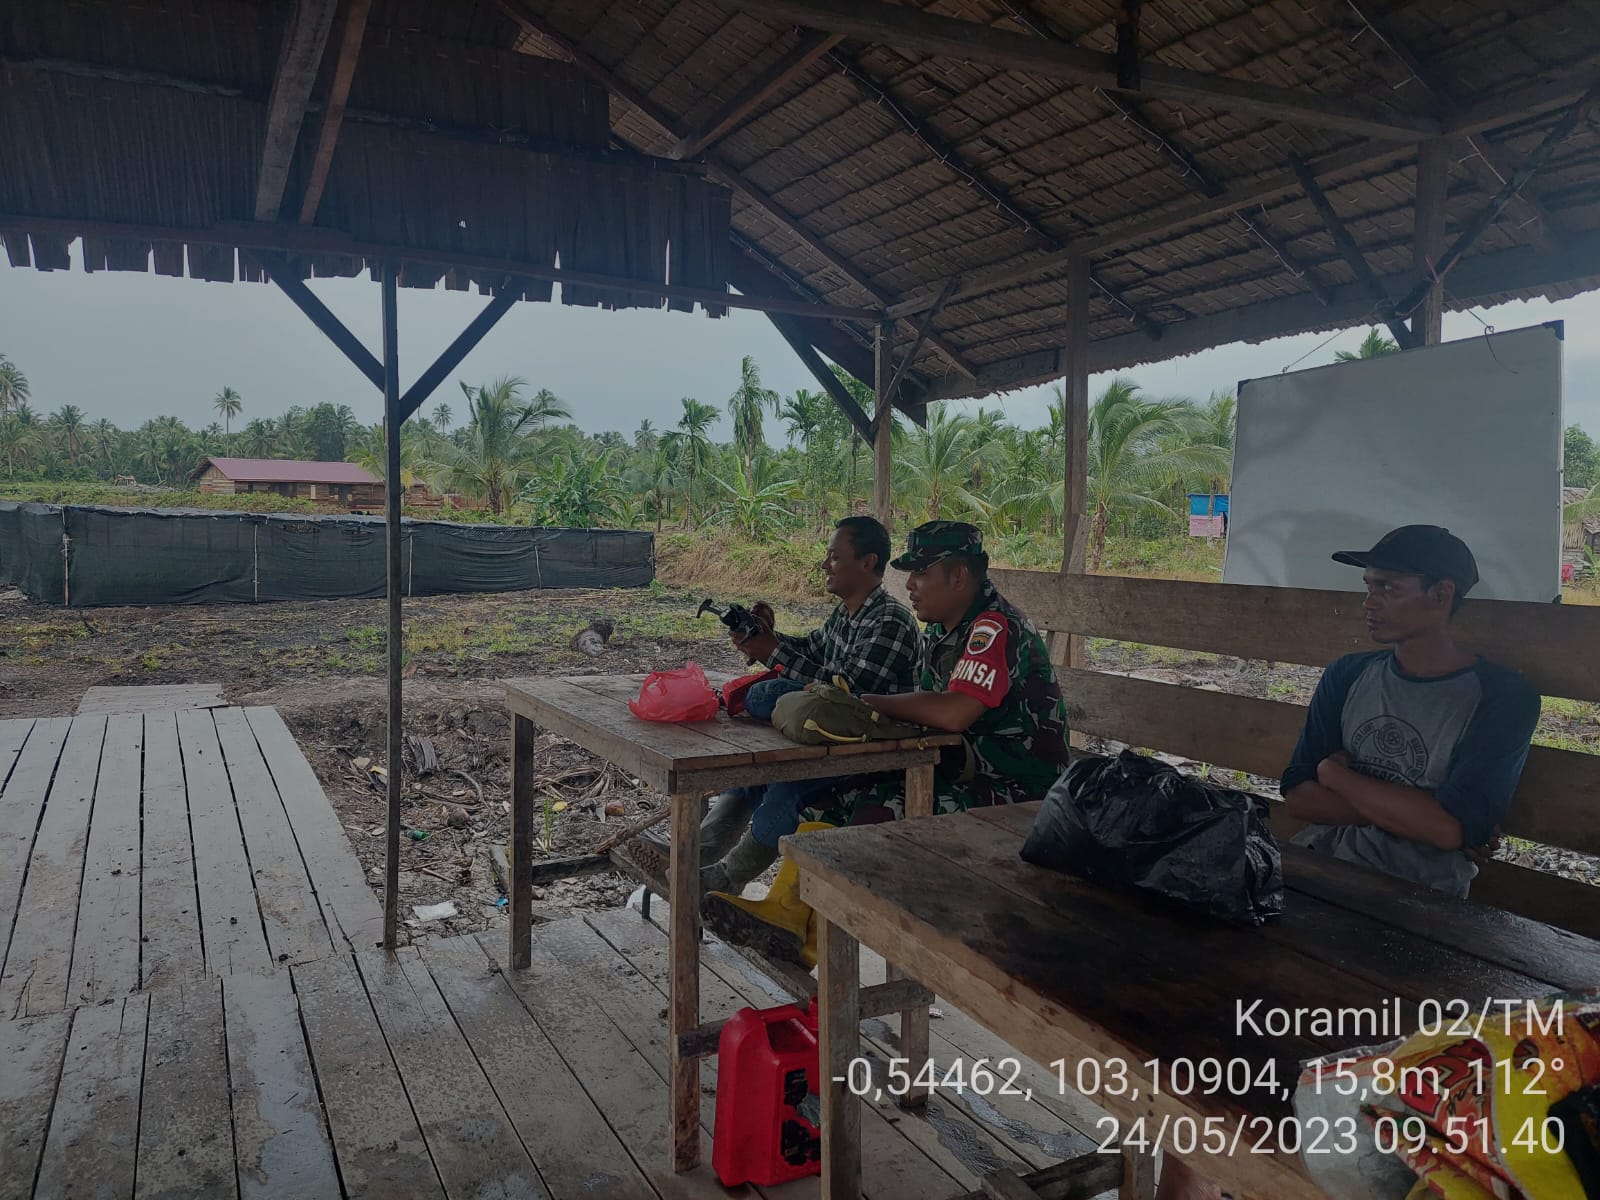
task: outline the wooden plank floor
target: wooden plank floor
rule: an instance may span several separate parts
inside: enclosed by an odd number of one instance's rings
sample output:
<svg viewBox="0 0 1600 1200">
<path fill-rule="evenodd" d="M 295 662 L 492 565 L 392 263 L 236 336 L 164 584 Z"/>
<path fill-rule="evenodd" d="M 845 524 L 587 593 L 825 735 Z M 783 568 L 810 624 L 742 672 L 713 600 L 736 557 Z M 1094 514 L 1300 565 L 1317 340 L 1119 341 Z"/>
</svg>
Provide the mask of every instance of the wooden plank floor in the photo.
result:
<svg viewBox="0 0 1600 1200">
<path fill-rule="evenodd" d="M 531 970 L 501 973 L 501 936 L 437 938 L 388 956 L 375 946 L 382 916 L 326 798 L 275 711 L 216 708 L 0 723 L 0 1200 L 70 1197 L 362 1197 L 698 1200 L 729 1195 L 807 1200 L 820 1194 L 816 1178 L 773 1188 L 721 1188 L 710 1168 L 716 1059 L 705 1070 L 703 1166 L 682 1176 L 669 1170 L 666 934 L 632 909 L 539 925 Z M 1021 1173 L 1085 1150 L 1074 1111 L 1055 1103 L 989 1102 L 940 1094 L 922 1116 L 879 1104 L 864 1108 L 868 1200 L 937 1199 L 978 1190 L 981 1176 L 1002 1166 Z M 705 948 L 701 988 L 707 1020 L 783 999 L 745 962 L 714 941 Z M 935 1021 L 934 1054 L 942 1060 L 1008 1052 L 974 1025 Z M 894 1050 L 887 1022 L 868 1022 L 862 1052 L 880 1064 Z"/>
<path fill-rule="evenodd" d="M 219 708 L 0 721 L 0 1018 L 33 1016 L 116 999 L 179 980 L 236 974 L 266 974 L 344 950 L 371 949 L 381 938 L 381 913 L 335 815 L 304 760 L 273 709 Z"/>
</svg>

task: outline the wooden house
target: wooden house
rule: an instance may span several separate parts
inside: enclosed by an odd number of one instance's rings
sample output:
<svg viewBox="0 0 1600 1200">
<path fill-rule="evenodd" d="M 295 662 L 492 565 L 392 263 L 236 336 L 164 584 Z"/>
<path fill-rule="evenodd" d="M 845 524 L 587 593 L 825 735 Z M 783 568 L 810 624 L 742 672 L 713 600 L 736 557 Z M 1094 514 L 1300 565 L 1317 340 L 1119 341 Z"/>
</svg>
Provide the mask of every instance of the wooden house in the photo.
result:
<svg viewBox="0 0 1600 1200">
<path fill-rule="evenodd" d="M 1562 489 L 1563 522 L 1562 537 L 1562 557 L 1564 562 L 1579 562 L 1586 547 L 1600 555 L 1600 515 L 1577 516 L 1572 508 L 1593 496 L 1595 490 L 1569 486 Z"/>
<path fill-rule="evenodd" d="M 192 475 L 202 492 L 226 495 L 265 493 L 305 499 L 349 509 L 381 508 L 384 502 L 383 483 L 366 470 L 352 463 L 235 458 L 210 456 Z"/>
</svg>

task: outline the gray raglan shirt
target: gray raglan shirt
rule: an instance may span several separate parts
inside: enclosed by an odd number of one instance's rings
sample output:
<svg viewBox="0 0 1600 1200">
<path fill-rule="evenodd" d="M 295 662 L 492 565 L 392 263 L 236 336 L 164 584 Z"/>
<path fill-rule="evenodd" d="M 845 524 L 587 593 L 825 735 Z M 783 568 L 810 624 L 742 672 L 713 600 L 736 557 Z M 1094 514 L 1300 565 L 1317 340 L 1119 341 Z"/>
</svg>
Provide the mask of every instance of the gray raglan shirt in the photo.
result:
<svg viewBox="0 0 1600 1200">
<path fill-rule="evenodd" d="M 1517 673 L 1480 659 L 1475 665 L 1442 677 L 1422 678 L 1403 675 L 1391 650 L 1343 656 L 1326 669 L 1313 697 L 1306 724 L 1281 783 L 1282 792 L 1316 778 L 1318 764 L 1332 752 L 1347 751 L 1353 769 L 1376 778 L 1432 791 L 1437 801 L 1461 823 L 1466 847 L 1483 844 L 1503 819 L 1517 785 L 1540 712 L 1540 698 Z M 1293 842 L 1464 897 L 1477 870 L 1464 851 L 1447 851 L 1395 835 L 1374 826 L 1310 825 Z"/>
</svg>

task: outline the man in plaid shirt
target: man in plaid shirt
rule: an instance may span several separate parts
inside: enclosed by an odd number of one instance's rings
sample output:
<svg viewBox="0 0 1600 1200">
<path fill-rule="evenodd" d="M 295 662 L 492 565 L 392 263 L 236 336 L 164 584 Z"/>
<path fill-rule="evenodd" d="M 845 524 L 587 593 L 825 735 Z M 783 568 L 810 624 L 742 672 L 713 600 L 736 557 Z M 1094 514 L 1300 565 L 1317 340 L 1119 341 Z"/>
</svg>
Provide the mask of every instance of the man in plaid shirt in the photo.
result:
<svg viewBox="0 0 1600 1200">
<path fill-rule="evenodd" d="M 745 703 L 754 716 L 769 716 L 777 693 L 842 677 L 855 695 L 914 692 L 920 679 L 922 638 L 911 610 L 888 593 L 881 582 L 892 551 L 888 531 L 872 517 L 856 516 L 838 521 L 822 564 L 827 590 L 841 600 L 820 629 L 803 636 L 775 633 L 771 607 L 760 603 L 752 609 L 766 631 L 733 642 L 747 658 L 781 670 L 782 679 L 753 687 Z M 733 789 L 714 798 L 701 827 L 702 889 L 737 894 L 777 859 L 779 838 L 795 831 L 802 807 L 827 793 L 834 780 L 807 780 Z M 629 846 L 634 861 L 648 872 L 665 877 L 668 847 L 659 836 L 643 835 Z"/>
</svg>

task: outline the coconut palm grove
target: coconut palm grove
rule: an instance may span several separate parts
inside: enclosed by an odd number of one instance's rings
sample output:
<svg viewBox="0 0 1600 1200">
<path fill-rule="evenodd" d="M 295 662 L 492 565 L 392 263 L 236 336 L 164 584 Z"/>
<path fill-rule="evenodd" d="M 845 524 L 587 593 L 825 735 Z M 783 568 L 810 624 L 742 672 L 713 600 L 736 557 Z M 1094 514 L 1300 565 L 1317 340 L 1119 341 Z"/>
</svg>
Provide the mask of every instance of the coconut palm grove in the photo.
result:
<svg viewBox="0 0 1600 1200">
<path fill-rule="evenodd" d="M 759 364 L 747 355 L 725 398 L 678 397 L 632 431 L 584 432 L 563 399 L 516 376 L 460 386 L 460 399 L 440 401 L 402 427 L 403 485 L 422 484 L 459 500 L 446 519 L 677 531 L 712 529 L 758 543 L 790 538 L 811 542 L 842 513 L 864 510 L 871 486 L 871 452 L 826 393 L 801 389 L 785 396 L 763 385 Z M 211 403 L 217 419 L 197 430 L 170 416 L 155 416 L 132 430 L 86 418 L 80 406 L 35 395 L 22 365 L 0 354 L 0 466 L 9 498 L 108 503 L 151 503 L 150 490 L 185 492 L 192 472 L 210 455 L 355 462 L 380 479 L 385 471 L 381 425 L 362 425 L 348 404 L 324 402 L 271 414 L 252 411 L 247 389 L 221 386 Z M 1221 392 L 1204 399 L 1152 395 L 1130 377 L 1116 377 L 1093 398 L 1089 416 L 1090 570 L 1108 567 L 1108 547 L 1122 547 L 1125 568 L 1152 567 L 1150 547 L 1165 543 L 1178 559 L 1167 564 L 1183 574 L 1188 493 L 1226 493 L 1233 441 L 1234 396 Z M 1059 558 L 1065 429 L 1059 393 L 1043 426 L 1023 429 L 992 408 L 935 404 L 920 428 L 900 417 L 895 429 L 893 495 L 907 521 L 963 518 L 983 525 L 1002 561 L 1045 566 Z M 1568 484 L 1591 488 L 1600 474 L 1595 442 L 1580 427 L 1565 431 Z M 260 495 L 203 498 L 236 507 L 309 508 L 308 502 Z M 1396 345 L 1375 329 L 1349 359 L 1395 352 Z M 838 371 L 863 408 L 872 407 L 871 389 Z M 1196 547 L 1198 574 L 1207 575 L 1207 555 Z M 160 502 L 190 502 L 195 496 L 162 497 Z"/>
</svg>

